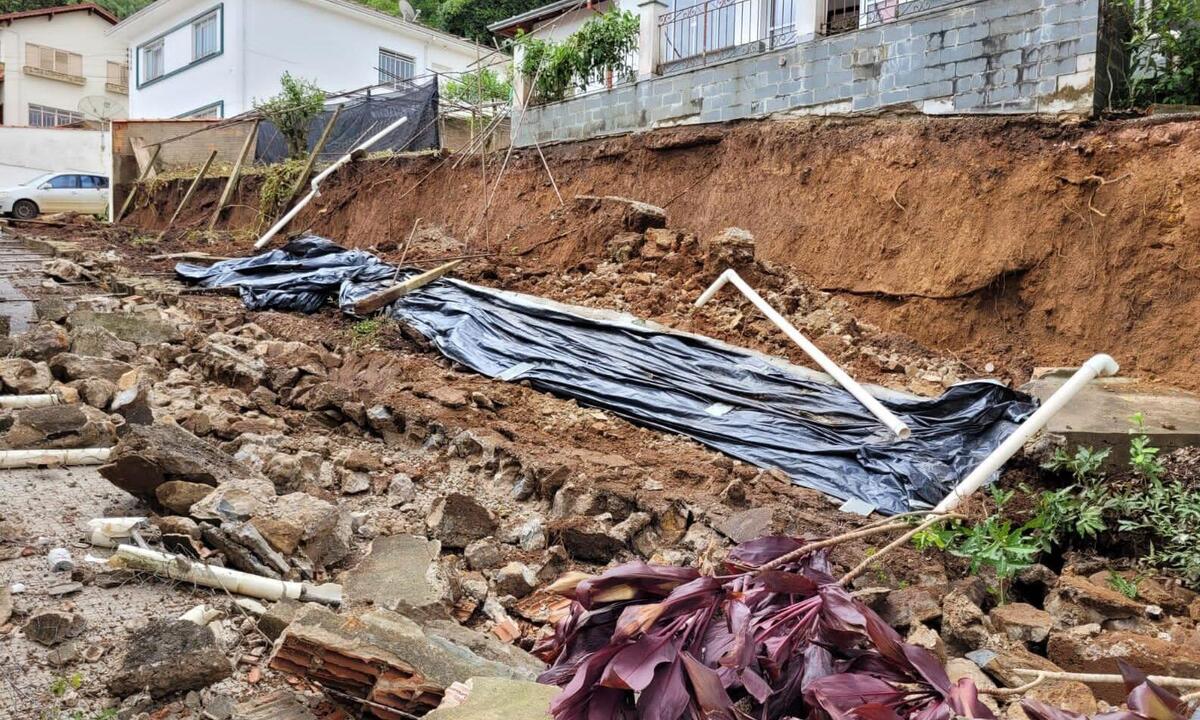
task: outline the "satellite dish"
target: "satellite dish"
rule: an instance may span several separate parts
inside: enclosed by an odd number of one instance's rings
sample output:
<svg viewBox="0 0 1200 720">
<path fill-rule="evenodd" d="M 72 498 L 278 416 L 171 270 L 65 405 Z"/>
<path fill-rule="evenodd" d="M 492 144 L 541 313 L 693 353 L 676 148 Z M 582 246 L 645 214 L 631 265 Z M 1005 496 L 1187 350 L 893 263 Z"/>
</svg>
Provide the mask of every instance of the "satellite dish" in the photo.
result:
<svg viewBox="0 0 1200 720">
<path fill-rule="evenodd" d="M 120 104 L 103 95 L 93 95 L 82 98 L 78 104 L 78 110 L 83 114 L 91 119 L 105 121 L 113 119 L 121 110 Z"/>
<path fill-rule="evenodd" d="M 412 22 L 416 20 L 419 14 L 408 0 L 399 0 L 399 7 L 402 18 L 406 21 Z"/>
</svg>

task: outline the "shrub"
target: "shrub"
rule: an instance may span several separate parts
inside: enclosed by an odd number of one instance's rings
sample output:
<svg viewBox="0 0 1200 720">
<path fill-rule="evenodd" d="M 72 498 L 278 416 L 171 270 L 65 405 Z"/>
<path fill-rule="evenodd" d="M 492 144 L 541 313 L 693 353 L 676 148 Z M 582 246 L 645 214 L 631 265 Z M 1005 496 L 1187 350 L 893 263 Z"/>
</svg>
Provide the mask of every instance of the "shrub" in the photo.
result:
<svg viewBox="0 0 1200 720">
<path fill-rule="evenodd" d="M 637 45 L 639 18 L 632 13 L 615 9 L 591 19 L 578 31 L 559 44 L 526 35 L 518 35 L 517 41 L 525 51 L 519 70 L 525 77 L 534 79 L 533 98 L 540 102 L 551 102 L 564 99 L 572 89 L 585 89 L 590 82 L 608 81 L 610 77 L 622 81 L 631 80 L 636 72 L 629 57 Z"/>
<path fill-rule="evenodd" d="M 1133 104 L 1142 106 L 1154 103 L 1189 104 L 1200 104 L 1200 0 L 1124 0 L 1132 26 L 1132 35 L 1128 43 L 1130 62 L 1129 88 Z"/>
<path fill-rule="evenodd" d="M 444 96 L 449 99 L 474 104 L 494 101 L 503 102 L 509 100 L 512 90 L 511 83 L 489 68 L 482 68 L 475 72 L 464 73 L 458 79 L 447 82 L 444 91 Z"/>
<path fill-rule="evenodd" d="M 281 79 L 282 90 L 279 94 L 265 101 L 256 101 L 253 106 L 264 118 L 272 122 L 283 136 L 287 145 L 289 158 L 301 158 L 307 155 L 309 130 L 312 122 L 324 109 L 325 93 L 313 83 L 285 72 Z"/>
</svg>

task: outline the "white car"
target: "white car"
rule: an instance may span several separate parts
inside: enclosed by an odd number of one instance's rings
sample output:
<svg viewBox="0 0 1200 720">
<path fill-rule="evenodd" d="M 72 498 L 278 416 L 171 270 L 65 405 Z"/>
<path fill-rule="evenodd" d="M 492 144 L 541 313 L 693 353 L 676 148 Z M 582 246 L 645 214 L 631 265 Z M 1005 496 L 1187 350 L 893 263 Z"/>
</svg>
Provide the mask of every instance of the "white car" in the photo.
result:
<svg viewBox="0 0 1200 720">
<path fill-rule="evenodd" d="M 34 219 L 40 214 L 67 212 L 101 215 L 107 211 L 109 199 L 109 178 L 99 175 L 71 172 L 46 173 L 15 187 L 0 189 L 0 214 L 10 214 L 16 218 L 25 220 Z"/>
</svg>

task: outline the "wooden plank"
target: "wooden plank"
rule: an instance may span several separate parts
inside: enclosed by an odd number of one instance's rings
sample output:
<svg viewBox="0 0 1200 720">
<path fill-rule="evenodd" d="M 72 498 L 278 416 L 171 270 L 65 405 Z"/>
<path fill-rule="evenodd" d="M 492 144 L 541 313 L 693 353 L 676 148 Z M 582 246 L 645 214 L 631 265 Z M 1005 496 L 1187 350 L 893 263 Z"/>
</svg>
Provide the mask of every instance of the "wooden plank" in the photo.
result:
<svg viewBox="0 0 1200 720">
<path fill-rule="evenodd" d="M 209 232 L 214 230 L 224 209 L 229 201 L 239 181 L 242 168 L 257 135 L 259 121 L 255 120 L 252 124 L 241 151 L 228 179 L 208 227 Z"/>
<path fill-rule="evenodd" d="M 426 285 L 446 275 L 465 260 L 459 259 L 444 264 L 438 267 L 397 284 L 376 292 L 356 302 L 353 309 L 356 315 L 367 315 L 384 307 L 397 299 Z"/>
<path fill-rule="evenodd" d="M 162 145 L 156 145 L 149 161 L 143 169 L 127 196 L 125 201 L 114 219 L 114 223 L 119 223 L 128 211 L 131 206 L 136 195 L 142 184 L 153 170 L 155 162 L 161 150 Z"/>
<path fill-rule="evenodd" d="M 184 197 L 175 211 L 167 225 L 163 230 L 164 234 L 175 222 L 183 210 L 188 204 L 201 181 L 207 173 L 218 154 L 218 150 L 213 150 L 208 158 L 194 179 Z"/>
<path fill-rule="evenodd" d="M 295 185 L 286 207 L 290 207 L 300 196 L 307 185 L 319 155 L 323 150 L 341 113 L 343 106 L 338 105 L 329 121 L 323 129 L 316 145 L 310 154 L 305 166 Z"/>
</svg>

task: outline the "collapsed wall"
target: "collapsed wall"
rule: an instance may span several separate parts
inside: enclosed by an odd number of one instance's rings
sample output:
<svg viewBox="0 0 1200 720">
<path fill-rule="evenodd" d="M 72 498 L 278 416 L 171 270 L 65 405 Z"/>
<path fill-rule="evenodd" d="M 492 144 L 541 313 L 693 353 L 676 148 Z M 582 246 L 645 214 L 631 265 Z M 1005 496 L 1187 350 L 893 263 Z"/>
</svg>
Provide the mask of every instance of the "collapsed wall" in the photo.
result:
<svg viewBox="0 0 1200 720">
<path fill-rule="evenodd" d="M 1024 119 L 934 118 L 912 116 L 758 122 L 668 130 L 544 148 L 547 163 L 562 196 L 619 194 L 664 206 L 675 224 L 707 235 L 736 224 L 757 236 L 759 257 L 793 267 L 819 287 L 852 299 L 866 320 L 983 364 L 993 357 L 1025 367 L 1077 364 L 1094 351 L 1110 351 L 1129 373 L 1195 389 L 1200 356 L 1178 349 L 1200 346 L 1200 325 L 1180 320 L 1200 314 L 1200 213 L 1190 189 L 1200 174 L 1200 138 L 1193 123 L 1048 123 Z M 350 246 L 389 250 L 403 244 L 417 218 L 466 242 L 470 251 L 512 251 L 515 243 L 546 242 L 558 247 L 551 258 L 575 264 L 583 254 L 576 232 L 540 238 L 537 229 L 560 202 L 536 151 L 514 151 L 499 184 L 494 179 L 505 155 L 458 164 L 457 157 L 390 158 L 347 168 L 325 186 L 321 199 L 301 215 L 292 229 L 309 228 Z M 136 223 L 160 227 L 185 189 L 178 183 L 164 188 L 130 218 Z M 257 229 L 258 183 L 247 181 L 233 202 L 231 228 Z M 222 182 L 214 178 L 205 188 L 182 225 L 210 215 Z"/>
</svg>

